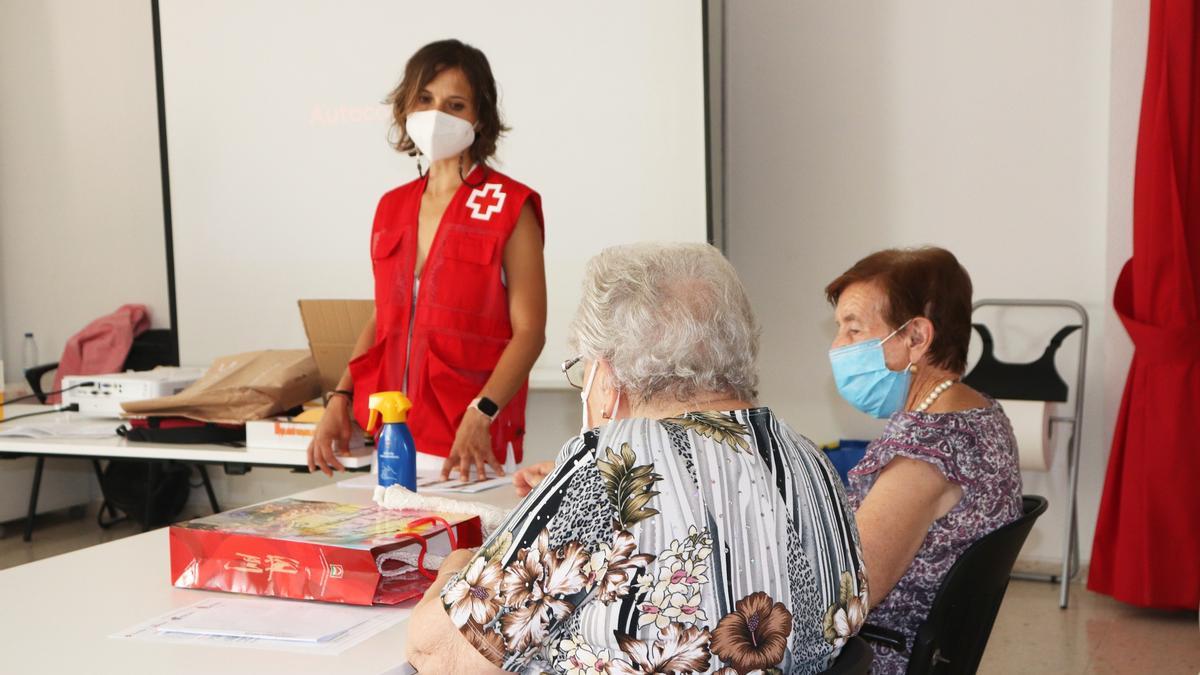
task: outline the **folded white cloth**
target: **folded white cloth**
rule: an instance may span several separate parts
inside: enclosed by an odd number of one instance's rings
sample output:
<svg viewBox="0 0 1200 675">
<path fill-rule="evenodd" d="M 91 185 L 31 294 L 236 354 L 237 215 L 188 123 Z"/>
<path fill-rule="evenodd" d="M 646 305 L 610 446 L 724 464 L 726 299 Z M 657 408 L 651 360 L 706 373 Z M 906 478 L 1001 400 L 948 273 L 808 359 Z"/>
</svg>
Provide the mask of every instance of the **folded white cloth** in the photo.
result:
<svg viewBox="0 0 1200 675">
<path fill-rule="evenodd" d="M 441 512 L 460 513 L 479 516 L 481 521 L 485 538 L 501 525 L 508 514 L 508 510 L 485 504 L 442 497 L 423 495 L 411 491 L 400 485 L 392 485 L 387 488 L 376 486 L 373 499 L 381 507 L 391 509 L 416 509 Z"/>
</svg>

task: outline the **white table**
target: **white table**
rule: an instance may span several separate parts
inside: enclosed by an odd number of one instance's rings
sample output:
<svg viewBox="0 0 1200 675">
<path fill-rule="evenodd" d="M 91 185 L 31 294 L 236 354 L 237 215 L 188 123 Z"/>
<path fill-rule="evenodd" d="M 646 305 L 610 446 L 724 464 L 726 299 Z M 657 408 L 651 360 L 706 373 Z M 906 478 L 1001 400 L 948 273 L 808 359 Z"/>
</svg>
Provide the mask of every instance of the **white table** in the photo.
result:
<svg viewBox="0 0 1200 675">
<path fill-rule="evenodd" d="M 257 649 L 190 645 L 167 645 L 108 638 L 113 633 L 217 594 L 211 592 L 176 589 L 170 585 L 168 530 L 164 528 L 2 571 L 0 575 L 0 673 L 156 673 L 222 675 L 284 673 L 291 675 L 310 673 L 392 673 L 403 661 L 407 622 L 400 623 L 337 656 L 311 656 Z M 371 490 L 330 486 L 292 495 L 297 498 L 369 504 Z M 502 487 L 468 497 L 473 500 L 509 508 L 519 502 L 512 488 Z M 397 611 L 381 606 L 374 611 Z"/>
<path fill-rule="evenodd" d="M 29 518 L 27 522 L 25 540 L 29 540 L 32 533 L 32 514 L 36 512 L 37 492 L 45 457 L 52 456 L 99 459 L 169 460 L 194 464 L 199 468 L 213 511 L 220 510 L 203 464 L 220 464 L 228 468 L 254 466 L 307 468 L 307 457 L 304 451 L 207 444 L 181 444 L 130 442 L 114 433 L 121 421 L 113 418 L 112 425 L 114 432 L 111 438 L 95 439 L 65 438 L 22 438 L 0 437 L 0 452 L 38 457 L 30 499 Z M 15 426 L 24 422 L 97 422 L 98 418 L 83 416 L 78 413 L 60 412 L 12 421 Z M 364 469 L 371 465 L 374 456 L 368 447 L 361 455 L 338 458 L 347 469 Z M 5 420 L 27 413 L 48 410 L 51 406 L 19 405 L 5 406 Z"/>
</svg>

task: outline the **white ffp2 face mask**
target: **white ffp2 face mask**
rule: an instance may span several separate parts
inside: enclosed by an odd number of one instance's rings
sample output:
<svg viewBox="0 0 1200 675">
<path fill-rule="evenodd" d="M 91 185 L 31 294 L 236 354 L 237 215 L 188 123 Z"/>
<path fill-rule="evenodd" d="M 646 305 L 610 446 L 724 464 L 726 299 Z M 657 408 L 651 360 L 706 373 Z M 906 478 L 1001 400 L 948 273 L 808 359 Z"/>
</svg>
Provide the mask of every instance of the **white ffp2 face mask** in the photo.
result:
<svg viewBox="0 0 1200 675">
<path fill-rule="evenodd" d="M 475 139 L 475 131 L 471 123 L 458 117 L 435 110 L 413 112 L 406 117 L 405 130 L 408 136 L 420 151 L 424 155 L 431 161 L 437 161 L 456 156 L 471 145 Z"/>
</svg>

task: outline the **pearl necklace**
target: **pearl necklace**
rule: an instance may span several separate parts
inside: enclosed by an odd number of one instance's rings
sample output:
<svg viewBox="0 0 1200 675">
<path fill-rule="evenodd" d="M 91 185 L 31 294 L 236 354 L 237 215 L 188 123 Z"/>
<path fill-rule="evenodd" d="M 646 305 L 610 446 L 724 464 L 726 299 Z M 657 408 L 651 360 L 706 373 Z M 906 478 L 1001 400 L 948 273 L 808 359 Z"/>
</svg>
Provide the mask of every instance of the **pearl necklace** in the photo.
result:
<svg viewBox="0 0 1200 675">
<path fill-rule="evenodd" d="M 915 409 L 916 412 L 923 412 L 928 409 L 937 398 L 955 383 L 951 378 L 937 385 Z"/>
</svg>

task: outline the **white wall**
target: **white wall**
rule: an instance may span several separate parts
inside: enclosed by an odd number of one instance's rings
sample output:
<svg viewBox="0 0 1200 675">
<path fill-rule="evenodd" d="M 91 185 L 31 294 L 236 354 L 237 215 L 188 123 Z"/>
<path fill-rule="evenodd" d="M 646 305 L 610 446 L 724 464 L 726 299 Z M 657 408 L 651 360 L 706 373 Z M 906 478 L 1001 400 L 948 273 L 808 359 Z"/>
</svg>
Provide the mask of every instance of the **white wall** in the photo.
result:
<svg viewBox="0 0 1200 675">
<path fill-rule="evenodd" d="M 5 365 L 0 377 L 13 384 L 21 379 L 23 332 L 35 333 L 41 362 L 57 361 L 67 339 L 90 321 L 126 303 L 147 304 L 156 328 L 169 324 L 159 170 L 150 7 L 146 0 L 114 0 L 106 2 L 0 0 L 0 355 Z M 97 493 L 87 461 L 48 459 L 39 502 L 40 512 L 87 501 Z M 23 516 L 30 483 L 32 459 L 0 465 L 0 521 Z"/>
<path fill-rule="evenodd" d="M 1133 178 L 1143 79 L 1145 74 L 1149 3 L 1144 0 L 1112 0 L 1112 47 L 1110 95 L 1109 174 L 1106 273 L 1106 305 L 1111 308 L 1116 280 L 1124 264 L 1132 255 Z M 1104 448 L 1111 448 L 1115 423 L 1133 351 L 1132 343 L 1115 312 L 1109 309 L 1105 316 L 1104 373 L 1105 377 L 1104 428 Z"/>
<path fill-rule="evenodd" d="M 819 441 L 872 437 L 880 428 L 839 400 L 825 356 L 835 328 L 821 289 L 862 255 L 884 247 L 935 244 L 952 249 L 972 274 L 977 297 L 1074 298 L 1093 316 L 1080 494 L 1083 554 L 1089 554 L 1107 452 L 1106 390 L 1109 340 L 1108 247 L 1110 12 L 1108 3 L 1023 1 L 1008 3 L 727 3 L 727 210 L 731 258 L 743 275 L 764 327 L 762 398 L 800 431 Z M 1057 560 L 1066 481 L 1061 461 L 1050 475 L 1025 473 L 1026 492 L 1046 494 L 1053 504 L 1025 551 L 1031 559 Z M 998 356 L 1015 361 L 1036 357 L 1045 343 L 1024 331 Z"/>
<path fill-rule="evenodd" d="M 90 321 L 126 303 L 148 304 L 155 327 L 169 325 L 159 165 L 150 6 L 145 0 L 117 0 L 101 3 L 55 0 L 43 2 L 0 0 L 0 329 L 7 380 L 20 380 L 22 333 L 35 332 L 41 361 L 57 360 L 67 339 Z"/>
</svg>

